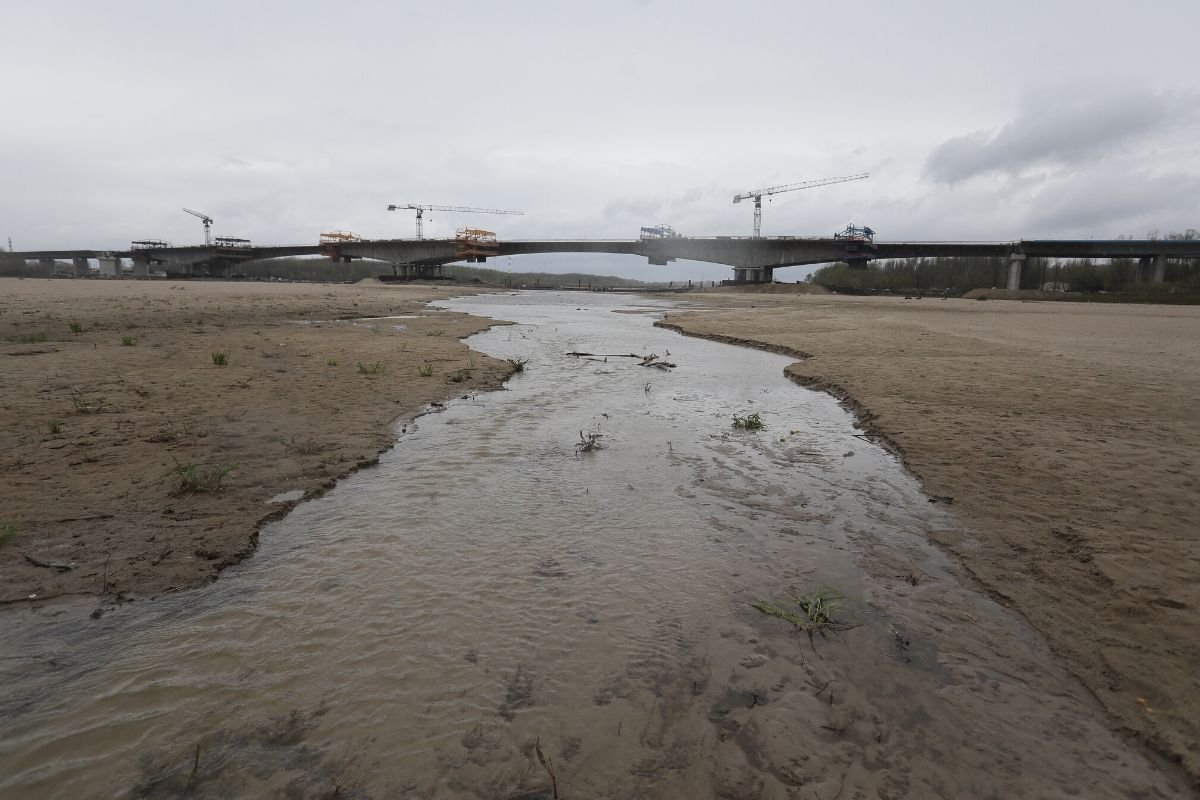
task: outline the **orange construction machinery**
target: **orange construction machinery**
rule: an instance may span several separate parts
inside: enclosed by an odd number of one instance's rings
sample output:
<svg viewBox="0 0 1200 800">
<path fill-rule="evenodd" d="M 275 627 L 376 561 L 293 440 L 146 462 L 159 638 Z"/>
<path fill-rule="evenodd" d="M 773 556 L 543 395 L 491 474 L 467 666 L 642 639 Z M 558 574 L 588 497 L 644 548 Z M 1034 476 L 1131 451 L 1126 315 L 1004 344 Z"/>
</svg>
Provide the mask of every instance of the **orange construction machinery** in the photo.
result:
<svg viewBox="0 0 1200 800">
<path fill-rule="evenodd" d="M 362 238 L 356 234 L 346 231 L 321 232 L 319 239 L 320 254 L 330 258 L 337 258 L 337 246 L 340 244 L 362 241 Z"/>
<path fill-rule="evenodd" d="M 471 262 L 483 262 L 489 257 L 497 256 L 499 252 L 497 237 L 495 232 L 471 227 L 457 228 L 455 240 L 456 244 L 456 254 L 459 259 Z"/>
</svg>

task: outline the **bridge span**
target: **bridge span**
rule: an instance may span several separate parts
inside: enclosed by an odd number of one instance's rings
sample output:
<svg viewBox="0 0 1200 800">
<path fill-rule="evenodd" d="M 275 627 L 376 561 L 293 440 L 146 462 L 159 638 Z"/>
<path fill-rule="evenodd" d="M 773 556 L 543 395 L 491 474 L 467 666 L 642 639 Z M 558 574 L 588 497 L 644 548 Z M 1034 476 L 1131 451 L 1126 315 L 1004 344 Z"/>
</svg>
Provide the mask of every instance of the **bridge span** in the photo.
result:
<svg viewBox="0 0 1200 800">
<path fill-rule="evenodd" d="M 875 259 L 904 259 L 949 256 L 1005 258 L 1009 265 L 1007 288 L 1019 288 L 1023 262 L 1030 257 L 1084 258 L 1138 258 L 1145 281 L 1163 282 L 1167 258 L 1200 258 L 1200 241 L 1143 239 L 1081 240 L 1031 240 L 980 242 L 877 242 L 843 238 L 797 237 L 732 237 L 716 236 L 626 240 L 580 239 L 498 240 L 491 255 L 506 256 L 554 253 L 608 253 L 645 257 L 651 265 L 665 265 L 676 260 L 690 260 L 731 266 L 735 283 L 772 282 L 774 270 L 788 267 L 843 262 L 859 265 Z M 321 255 L 344 263 L 359 258 L 390 263 L 395 275 L 413 278 L 438 276 L 445 264 L 462 261 L 486 261 L 487 255 L 464 256 L 458 239 L 390 239 L 354 241 L 309 245 L 253 246 L 249 244 L 175 247 L 159 244 L 135 246 L 123 251 L 85 250 L 52 250 L 17 252 L 18 257 L 52 264 L 57 260 L 72 260 L 76 275 L 90 275 L 89 259 L 98 259 L 102 274 L 120 275 L 122 259 L 131 259 L 135 276 L 148 276 L 153 269 L 171 274 L 229 277 L 239 263 L 276 257 Z"/>
</svg>

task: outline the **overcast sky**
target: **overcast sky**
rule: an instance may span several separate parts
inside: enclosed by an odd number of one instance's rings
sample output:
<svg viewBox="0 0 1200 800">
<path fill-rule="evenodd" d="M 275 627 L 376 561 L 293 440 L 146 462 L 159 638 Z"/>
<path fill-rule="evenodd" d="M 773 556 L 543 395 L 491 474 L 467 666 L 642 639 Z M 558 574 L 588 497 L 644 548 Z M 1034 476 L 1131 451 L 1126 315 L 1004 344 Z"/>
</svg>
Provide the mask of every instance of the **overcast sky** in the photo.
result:
<svg viewBox="0 0 1200 800">
<path fill-rule="evenodd" d="M 503 238 L 568 237 L 636 238 L 640 226 L 667 222 L 686 235 L 749 235 L 753 206 L 730 202 L 737 191 L 866 171 L 870 180 L 781 194 L 763 208 L 764 235 L 828 235 L 852 222 L 873 226 L 881 239 L 963 240 L 1134 235 L 1200 227 L 1200 1 L 1010 0 L 1003 2 L 687 2 L 683 0 L 360 2 L 0 0 L 0 243 L 11 235 L 15 249 L 126 247 L 132 238 L 201 241 L 202 227 L 180 207 L 196 208 L 215 217 L 214 233 L 276 244 L 314 242 L 321 230 L 346 229 L 371 238 L 412 237 L 413 212 L 387 212 L 388 203 L 429 203 L 523 210 L 526 216 L 432 215 L 425 234 L 445 236 L 465 223 L 493 229 Z M 642 278 L 729 277 L 727 268 L 653 267 L 634 257 L 513 260 L 513 268 L 591 268 Z"/>
</svg>

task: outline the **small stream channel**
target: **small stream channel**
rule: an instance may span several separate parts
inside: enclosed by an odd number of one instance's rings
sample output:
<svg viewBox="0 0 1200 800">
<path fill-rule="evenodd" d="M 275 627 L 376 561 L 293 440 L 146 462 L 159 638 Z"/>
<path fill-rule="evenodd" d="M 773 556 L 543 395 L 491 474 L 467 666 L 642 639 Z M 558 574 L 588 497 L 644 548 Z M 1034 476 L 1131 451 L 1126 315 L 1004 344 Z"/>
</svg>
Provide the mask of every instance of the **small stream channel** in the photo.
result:
<svg viewBox="0 0 1200 800">
<path fill-rule="evenodd" d="M 851 418 L 832 398 L 799 388 L 782 377 L 786 357 L 684 337 L 652 326 L 653 312 L 673 304 L 605 295 L 540 293 L 448 300 L 442 307 L 517 322 L 472 337 L 474 350 L 530 362 L 502 391 L 468 397 L 410 423 L 381 461 L 263 530 L 258 553 L 206 588 L 122 607 L 96 621 L 72 610 L 48 617 L 13 610 L 0 620 L 0 797 L 407 797 L 550 798 L 550 779 L 535 757 L 535 741 L 552 760 L 561 797 L 850 797 L 1015 796 L 1051 786 L 1093 797 L 1173 797 L 1179 785 L 1117 736 L 1024 624 L 973 590 L 923 537 L 928 527 L 956 524 L 885 451 L 854 435 Z M 850 599 L 843 617 L 858 627 L 814 642 L 750 607 L 751 601 L 834 586 Z M 589 361 L 566 352 L 671 354 L 672 372 L 644 368 L 628 357 Z M 763 432 L 734 431 L 730 418 L 758 410 L 767 424 Z M 577 454 L 580 432 L 600 432 L 603 450 Z"/>
</svg>

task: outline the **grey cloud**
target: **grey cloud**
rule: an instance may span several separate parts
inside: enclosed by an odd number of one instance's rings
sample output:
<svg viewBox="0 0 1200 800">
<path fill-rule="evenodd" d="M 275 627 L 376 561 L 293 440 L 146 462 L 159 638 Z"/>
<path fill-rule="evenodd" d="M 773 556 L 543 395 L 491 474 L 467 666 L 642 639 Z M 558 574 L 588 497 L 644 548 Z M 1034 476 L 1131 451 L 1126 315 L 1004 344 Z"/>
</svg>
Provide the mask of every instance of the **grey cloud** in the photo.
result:
<svg viewBox="0 0 1200 800">
<path fill-rule="evenodd" d="M 1030 201 L 1027 208 L 1029 225 L 1061 236 L 1116 235 L 1145 236 L 1150 230 L 1181 231 L 1195 226 L 1200 217 L 1200 176 L 1174 172 L 1158 175 L 1116 172 L 1084 175 L 1072 180 L 1043 187 Z"/>
<path fill-rule="evenodd" d="M 1195 97 L 1188 95 L 1127 88 L 1116 90 L 1106 86 L 1063 85 L 1027 95 L 1016 118 L 995 132 L 978 131 L 947 140 L 931 152 L 925 164 L 925 175 L 937 182 L 950 184 L 988 173 L 1006 173 L 1015 175 L 1034 168 L 1073 165 L 1113 153 L 1158 134 L 1169 132 L 1195 119 Z"/>
</svg>

